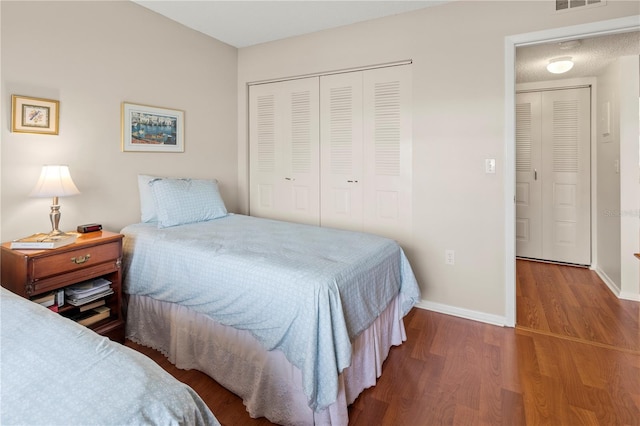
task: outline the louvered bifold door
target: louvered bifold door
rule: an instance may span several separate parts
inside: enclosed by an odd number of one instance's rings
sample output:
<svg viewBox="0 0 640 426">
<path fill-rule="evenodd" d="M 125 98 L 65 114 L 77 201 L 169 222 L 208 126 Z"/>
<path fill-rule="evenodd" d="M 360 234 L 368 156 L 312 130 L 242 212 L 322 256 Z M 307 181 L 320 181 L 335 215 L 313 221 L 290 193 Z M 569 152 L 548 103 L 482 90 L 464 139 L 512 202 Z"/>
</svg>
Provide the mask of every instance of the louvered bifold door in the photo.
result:
<svg viewBox="0 0 640 426">
<path fill-rule="evenodd" d="M 374 232 L 397 239 L 409 239 L 411 235 L 412 217 L 412 87 L 411 66 L 396 66 L 384 68 L 368 70 L 363 73 L 363 178 L 365 183 L 363 191 L 364 208 L 363 221 L 363 229 L 368 232 Z"/>
<path fill-rule="evenodd" d="M 516 183 L 515 190 L 516 218 L 515 222 L 516 250 L 516 255 L 522 257 L 542 259 L 542 191 L 541 134 L 541 97 L 539 92 L 532 93 L 518 93 L 516 99 Z"/>
<path fill-rule="evenodd" d="M 411 66 L 397 66 L 393 67 L 322 76 L 320 85 L 321 121 L 321 225 L 356 230 L 362 230 L 399 239 L 410 238 L 412 221 L 411 199 L 412 173 L 411 149 L 412 145 L 411 78 Z"/>
<path fill-rule="evenodd" d="M 590 88 L 585 88 L 570 89 L 542 92 L 542 123 L 543 203 L 542 216 L 544 233 L 543 238 L 543 259 L 579 264 L 589 265 L 591 256 L 590 205 Z"/>
<path fill-rule="evenodd" d="M 250 214 L 256 216 L 319 225 L 319 96 L 318 77 L 251 86 L 249 92 L 250 184 Z"/>
<path fill-rule="evenodd" d="M 362 105 L 362 92 L 363 80 L 362 71 L 324 76 L 320 78 L 321 150 L 321 226 L 355 230 L 362 230 L 363 218 L 363 179 L 362 158 L 363 154 Z"/>
</svg>

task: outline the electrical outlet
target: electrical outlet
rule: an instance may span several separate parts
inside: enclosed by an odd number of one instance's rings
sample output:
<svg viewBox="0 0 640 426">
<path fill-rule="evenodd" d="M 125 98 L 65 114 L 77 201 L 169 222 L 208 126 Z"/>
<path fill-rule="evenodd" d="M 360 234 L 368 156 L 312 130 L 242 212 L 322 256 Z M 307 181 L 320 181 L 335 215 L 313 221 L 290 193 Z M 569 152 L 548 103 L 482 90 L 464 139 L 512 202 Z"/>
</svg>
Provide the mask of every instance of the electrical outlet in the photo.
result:
<svg viewBox="0 0 640 426">
<path fill-rule="evenodd" d="M 454 250 L 448 249 L 446 249 L 445 252 L 445 263 L 448 265 L 454 265 L 455 263 L 455 254 Z"/>
</svg>

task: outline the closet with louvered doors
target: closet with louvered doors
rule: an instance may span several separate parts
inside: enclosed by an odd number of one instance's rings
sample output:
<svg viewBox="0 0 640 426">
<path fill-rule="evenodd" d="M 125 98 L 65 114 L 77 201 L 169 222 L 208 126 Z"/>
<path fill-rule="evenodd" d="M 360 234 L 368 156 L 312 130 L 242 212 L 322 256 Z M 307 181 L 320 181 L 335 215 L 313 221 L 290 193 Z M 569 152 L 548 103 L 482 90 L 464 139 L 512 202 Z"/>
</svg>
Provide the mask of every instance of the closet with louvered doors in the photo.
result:
<svg viewBox="0 0 640 426">
<path fill-rule="evenodd" d="M 411 236 L 411 66 L 399 65 L 251 86 L 249 91 L 250 179 L 250 215 L 310 223 L 317 223 L 323 226 L 370 232 L 398 239 Z M 282 194 L 279 202 L 276 194 Z"/>
<path fill-rule="evenodd" d="M 519 93 L 516 98 L 516 255 L 520 257 L 585 265 L 589 265 L 591 260 L 590 178 L 591 174 L 590 139 L 590 87 Z"/>
</svg>

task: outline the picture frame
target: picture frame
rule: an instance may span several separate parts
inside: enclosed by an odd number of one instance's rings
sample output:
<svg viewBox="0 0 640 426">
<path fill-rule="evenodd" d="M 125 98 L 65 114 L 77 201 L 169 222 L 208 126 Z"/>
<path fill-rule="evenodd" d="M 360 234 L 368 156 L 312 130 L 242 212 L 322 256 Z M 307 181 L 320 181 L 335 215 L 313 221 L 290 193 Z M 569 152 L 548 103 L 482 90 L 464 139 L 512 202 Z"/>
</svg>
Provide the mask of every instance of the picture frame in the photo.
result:
<svg viewBox="0 0 640 426">
<path fill-rule="evenodd" d="M 160 107 L 123 102 L 122 107 L 122 152 L 184 152 L 184 111 Z"/>
<path fill-rule="evenodd" d="M 11 131 L 19 133 L 27 133 L 59 135 L 59 101 L 55 100 L 23 96 L 21 95 L 12 95 L 12 122 Z"/>
</svg>

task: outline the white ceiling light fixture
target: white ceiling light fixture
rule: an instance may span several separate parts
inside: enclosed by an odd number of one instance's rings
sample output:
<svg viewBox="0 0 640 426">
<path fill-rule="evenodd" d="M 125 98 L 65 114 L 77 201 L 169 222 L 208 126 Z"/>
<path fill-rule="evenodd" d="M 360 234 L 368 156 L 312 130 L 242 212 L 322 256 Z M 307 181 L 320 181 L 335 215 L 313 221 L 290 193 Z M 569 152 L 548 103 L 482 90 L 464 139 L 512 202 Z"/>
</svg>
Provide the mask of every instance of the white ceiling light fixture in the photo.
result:
<svg viewBox="0 0 640 426">
<path fill-rule="evenodd" d="M 552 73 L 556 74 L 560 74 L 564 73 L 568 71 L 572 68 L 574 64 L 571 57 L 563 57 L 550 60 L 547 66 L 547 70 Z"/>
</svg>

